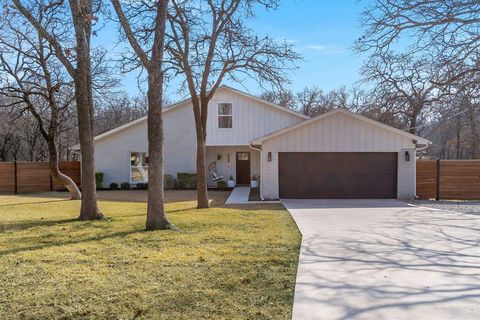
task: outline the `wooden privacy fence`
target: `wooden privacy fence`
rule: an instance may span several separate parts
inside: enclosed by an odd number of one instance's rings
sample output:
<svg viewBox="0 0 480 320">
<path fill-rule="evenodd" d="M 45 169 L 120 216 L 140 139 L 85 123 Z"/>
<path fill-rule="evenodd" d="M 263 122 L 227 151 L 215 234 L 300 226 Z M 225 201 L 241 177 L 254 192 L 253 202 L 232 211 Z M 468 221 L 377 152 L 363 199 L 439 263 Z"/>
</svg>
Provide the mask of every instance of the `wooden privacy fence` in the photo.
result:
<svg viewBox="0 0 480 320">
<path fill-rule="evenodd" d="M 60 185 L 51 177 L 49 167 L 47 162 L 0 162 L 0 193 L 18 193 L 39 192 L 59 190 L 64 188 Z M 66 175 L 72 178 L 75 183 L 79 186 L 81 181 L 80 174 L 80 162 L 76 161 L 61 161 L 59 164 L 60 171 Z"/>
<path fill-rule="evenodd" d="M 429 198 L 452 200 L 480 200 L 480 160 L 422 160 L 417 162 L 416 179 L 417 177 L 417 194 L 419 198 L 424 199 L 431 199 Z"/>
</svg>

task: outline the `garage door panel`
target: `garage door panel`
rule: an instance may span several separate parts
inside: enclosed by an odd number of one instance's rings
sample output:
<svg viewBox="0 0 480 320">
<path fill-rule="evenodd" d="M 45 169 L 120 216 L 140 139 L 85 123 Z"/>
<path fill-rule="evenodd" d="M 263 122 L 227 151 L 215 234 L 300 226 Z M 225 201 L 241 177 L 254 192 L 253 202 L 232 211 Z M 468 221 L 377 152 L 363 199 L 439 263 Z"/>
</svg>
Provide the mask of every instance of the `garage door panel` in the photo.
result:
<svg viewBox="0 0 480 320">
<path fill-rule="evenodd" d="M 348 152 L 330 153 L 294 152 L 290 153 L 279 153 L 279 189 L 281 198 L 396 198 L 397 157 L 397 153 L 352 153 Z"/>
</svg>

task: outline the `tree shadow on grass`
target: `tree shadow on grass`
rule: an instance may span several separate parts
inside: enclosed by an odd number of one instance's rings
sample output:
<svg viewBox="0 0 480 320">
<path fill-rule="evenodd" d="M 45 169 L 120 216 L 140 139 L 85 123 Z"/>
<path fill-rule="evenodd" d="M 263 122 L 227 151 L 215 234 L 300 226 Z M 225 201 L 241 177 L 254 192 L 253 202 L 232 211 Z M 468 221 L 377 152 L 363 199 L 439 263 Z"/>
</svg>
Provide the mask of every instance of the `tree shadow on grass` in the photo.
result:
<svg viewBox="0 0 480 320">
<path fill-rule="evenodd" d="M 7 223 L 0 226 L 0 232 L 4 232 L 8 230 L 11 231 L 20 231 L 38 227 L 47 227 L 64 224 L 80 221 L 76 218 L 71 218 L 69 219 L 49 220 L 43 219 L 35 221 L 23 221 L 12 223 Z"/>
<path fill-rule="evenodd" d="M 98 241 L 115 238 L 122 238 L 134 234 L 138 234 L 148 232 L 144 229 L 135 229 L 131 230 L 110 233 L 102 235 L 98 235 L 92 236 L 85 238 L 80 238 L 69 240 L 59 240 L 56 242 L 46 243 L 38 245 L 11 249 L 3 250 L 0 251 L 0 257 L 11 254 L 15 254 L 30 251 L 42 250 L 43 249 L 63 246 L 68 245 Z M 39 241 L 43 240 L 42 237 L 39 237 Z"/>
<path fill-rule="evenodd" d="M 70 201 L 70 199 L 61 199 L 57 200 L 41 201 L 30 202 L 26 202 L 12 203 L 8 204 L 0 205 L 0 207 L 10 207 L 26 205 L 34 205 L 45 204 L 49 204 L 53 203 Z"/>
</svg>

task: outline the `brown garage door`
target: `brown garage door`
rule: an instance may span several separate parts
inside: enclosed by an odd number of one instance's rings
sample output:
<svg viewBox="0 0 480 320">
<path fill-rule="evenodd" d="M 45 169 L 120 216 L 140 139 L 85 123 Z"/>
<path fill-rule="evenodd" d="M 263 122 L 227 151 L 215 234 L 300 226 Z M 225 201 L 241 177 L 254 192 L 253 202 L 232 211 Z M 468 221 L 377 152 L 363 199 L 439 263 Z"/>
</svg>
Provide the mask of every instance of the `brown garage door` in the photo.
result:
<svg viewBox="0 0 480 320">
<path fill-rule="evenodd" d="M 279 192 L 280 198 L 289 199 L 311 199 L 372 198 L 396 198 L 397 190 L 397 153 L 390 153 L 378 152 L 374 153 L 356 152 L 323 152 L 319 153 L 307 152 L 279 153 Z"/>
</svg>

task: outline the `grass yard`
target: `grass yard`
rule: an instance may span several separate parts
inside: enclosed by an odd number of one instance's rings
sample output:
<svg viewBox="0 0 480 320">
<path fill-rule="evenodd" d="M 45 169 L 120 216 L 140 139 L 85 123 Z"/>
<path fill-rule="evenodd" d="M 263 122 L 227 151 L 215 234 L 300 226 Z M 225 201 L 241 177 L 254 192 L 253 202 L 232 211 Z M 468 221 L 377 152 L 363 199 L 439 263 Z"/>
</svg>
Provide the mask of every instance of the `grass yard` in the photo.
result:
<svg viewBox="0 0 480 320">
<path fill-rule="evenodd" d="M 288 213 L 280 205 L 265 205 L 254 207 L 218 207 L 228 194 L 219 192 L 211 192 L 216 206 L 207 210 L 197 210 L 191 194 L 182 199 L 177 194 L 166 207 L 170 221 L 181 229 L 174 231 L 144 232 L 146 204 L 141 202 L 100 201 L 100 209 L 111 219 L 107 221 L 83 222 L 77 221 L 79 202 L 56 198 L 49 194 L 22 196 L 0 196 L 0 319 L 234 319 L 290 319 L 300 238 L 297 228 Z"/>
</svg>

